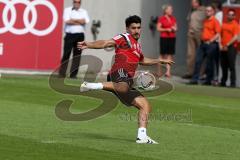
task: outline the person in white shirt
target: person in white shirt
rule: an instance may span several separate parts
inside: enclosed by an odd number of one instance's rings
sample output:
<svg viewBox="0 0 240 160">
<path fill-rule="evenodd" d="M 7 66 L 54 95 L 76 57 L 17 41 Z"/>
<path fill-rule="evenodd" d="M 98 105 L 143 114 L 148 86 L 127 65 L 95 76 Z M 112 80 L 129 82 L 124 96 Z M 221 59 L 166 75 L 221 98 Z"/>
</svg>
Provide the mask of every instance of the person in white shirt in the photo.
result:
<svg viewBox="0 0 240 160">
<path fill-rule="evenodd" d="M 219 22 L 221 26 L 223 22 L 223 18 L 222 3 L 220 2 L 217 2 L 213 3 L 213 4 L 215 8 L 215 17 Z"/>
<path fill-rule="evenodd" d="M 64 51 L 63 56 L 61 62 L 61 66 L 59 72 L 59 77 L 64 78 L 66 77 L 66 73 L 69 60 L 72 51 L 73 49 L 73 56 L 72 65 L 70 71 L 70 78 L 77 78 L 78 70 L 80 64 L 81 56 L 82 51 L 77 48 L 77 42 L 84 41 L 85 37 L 85 32 L 86 24 L 90 22 L 90 19 L 87 11 L 81 8 L 81 0 L 73 0 L 73 6 L 65 9 L 63 18 L 64 20 L 65 26 L 64 31 L 65 29 L 64 47 Z"/>
</svg>

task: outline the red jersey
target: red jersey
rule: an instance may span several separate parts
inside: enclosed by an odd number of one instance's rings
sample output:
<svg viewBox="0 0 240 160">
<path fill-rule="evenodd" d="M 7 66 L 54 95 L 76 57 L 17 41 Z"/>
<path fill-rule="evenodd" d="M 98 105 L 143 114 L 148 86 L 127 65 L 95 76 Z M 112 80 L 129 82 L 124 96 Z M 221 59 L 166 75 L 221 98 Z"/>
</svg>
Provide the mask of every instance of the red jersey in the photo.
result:
<svg viewBox="0 0 240 160">
<path fill-rule="evenodd" d="M 158 18 L 158 24 L 159 22 L 162 26 L 162 28 L 166 29 L 170 29 L 176 25 L 177 23 L 176 18 L 173 16 L 166 17 L 168 16 L 166 16 L 162 16 Z M 174 32 L 161 32 L 161 33 L 160 37 L 165 38 L 174 38 L 176 37 L 176 33 Z"/>
<path fill-rule="evenodd" d="M 140 61 L 142 61 L 144 57 L 142 52 L 142 48 L 140 44 L 140 43 L 133 38 L 130 34 L 126 33 L 125 34 L 121 34 L 113 38 L 116 44 L 115 47 L 115 53 L 116 53 L 115 57 L 115 61 L 110 72 L 111 73 L 112 73 L 122 68 L 127 71 L 129 76 L 132 77 L 134 77 L 136 70 Z"/>
</svg>

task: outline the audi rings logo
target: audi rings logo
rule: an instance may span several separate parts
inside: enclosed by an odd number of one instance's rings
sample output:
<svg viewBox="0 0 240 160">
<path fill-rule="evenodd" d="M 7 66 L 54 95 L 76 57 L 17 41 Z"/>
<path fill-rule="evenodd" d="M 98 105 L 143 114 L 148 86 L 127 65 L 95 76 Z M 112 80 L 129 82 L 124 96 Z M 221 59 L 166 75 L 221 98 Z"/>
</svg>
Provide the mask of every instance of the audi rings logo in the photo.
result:
<svg viewBox="0 0 240 160">
<path fill-rule="evenodd" d="M 50 1 L 46 0 L 36 0 L 32 1 L 26 0 L 0 0 L 0 5 L 2 2 L 5 6 L 2 12 L 2 19 L 4 27 L 0 27 L 0 34 L 8 32 L 10 32 L 17 35 L 23 35 L 29 33 L 31 33 L 37 36 L 44 36 L 52 32 L 55 28 L 57 24 L 58 20 L 58 14 L 57 10 L 53 4 Z M 52 21 L 48 28 L 41 30 L 36 29 L 35 26 L 36 25 L 38 16 L 36 8 L 37 5 L 42 5 L 47 7 L 51 11 L 52 15 Z M 24 9 L 23 16 L 24 28 L 14 28 L 14 24 L 16 23 L 17 16 L 17 12 L 15 6 L 17 4 L 22 4 L 26 6 L 25 11 Z M 29 16 L 31 13 L 32 17 L 29 21 Z M 11 14 L 11 16 L 9 20 L 8 15 Z"/>
</svg>

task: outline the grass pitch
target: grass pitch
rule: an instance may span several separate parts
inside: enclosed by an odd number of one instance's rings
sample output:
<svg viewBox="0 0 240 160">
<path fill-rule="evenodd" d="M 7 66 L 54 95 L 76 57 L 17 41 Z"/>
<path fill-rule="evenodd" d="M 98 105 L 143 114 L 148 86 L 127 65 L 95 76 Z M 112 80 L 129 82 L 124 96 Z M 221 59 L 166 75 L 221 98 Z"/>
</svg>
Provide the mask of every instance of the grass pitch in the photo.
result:
<svg viewBox="0 0 240 160">
<path fill-rule="evenodd" d="M 78 96 L 66 95 L 55 92 L 50 88 L 46 77 L 25 78 L 4 77 L 0 79 L 0 160 L 87 160 L 109 159 L 114 160 L 124 160 L 128 159 L 135 160 L 239 160 L 240 154 L 240 89 L 235 89 L 217 88 L 211 87 L 176 85 L 174 91 L 170 94 L 149 98 L 153 108 L 153 113 L 168 115 L 181 115 L 184 113 L 190 115 L 190 119 L 186 120 L 166 118 L 160 119 L 152 119 L 149 125 L 148 133 L 152 138 L 160 143 L 159 145 L 137 145 L 135 142 L 137 127 L 135 116 L 137 111 L 132 108 L 128 108 L 119 103 L 116 109 L 102 117 L 85 122 L 70 122 L 62 121 L 55 116 L 55 105 L 60 101 L 64 99 L 71 99 L 75 101 L 71 109 L 72 112 L 77 113 L 86 111 L 92 108 L 96 108 L 102 101 L 82 96 Z M 99 92 L 99 94 L 105 94 L 104 90 Z M 81 82 L 73 81 L 77 84 Z"/>
</svg>

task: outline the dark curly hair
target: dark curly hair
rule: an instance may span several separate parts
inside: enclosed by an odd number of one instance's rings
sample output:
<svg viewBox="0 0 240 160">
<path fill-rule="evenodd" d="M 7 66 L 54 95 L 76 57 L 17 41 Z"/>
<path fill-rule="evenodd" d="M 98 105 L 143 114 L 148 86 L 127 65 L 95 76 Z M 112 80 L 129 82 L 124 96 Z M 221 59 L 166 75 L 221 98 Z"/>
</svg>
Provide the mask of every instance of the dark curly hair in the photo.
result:
<svg viewBox="0 0 240 160">
<path fill-rule="evenodd" d="M 135 15 L 131 16 L 127 17 L 129 18 L 126 18 L 125 22 L 127 28 L 128 27 L 133 23 L 140 23 L 141 25 L 141 18 L 139 16 Z"/>
</svg>

